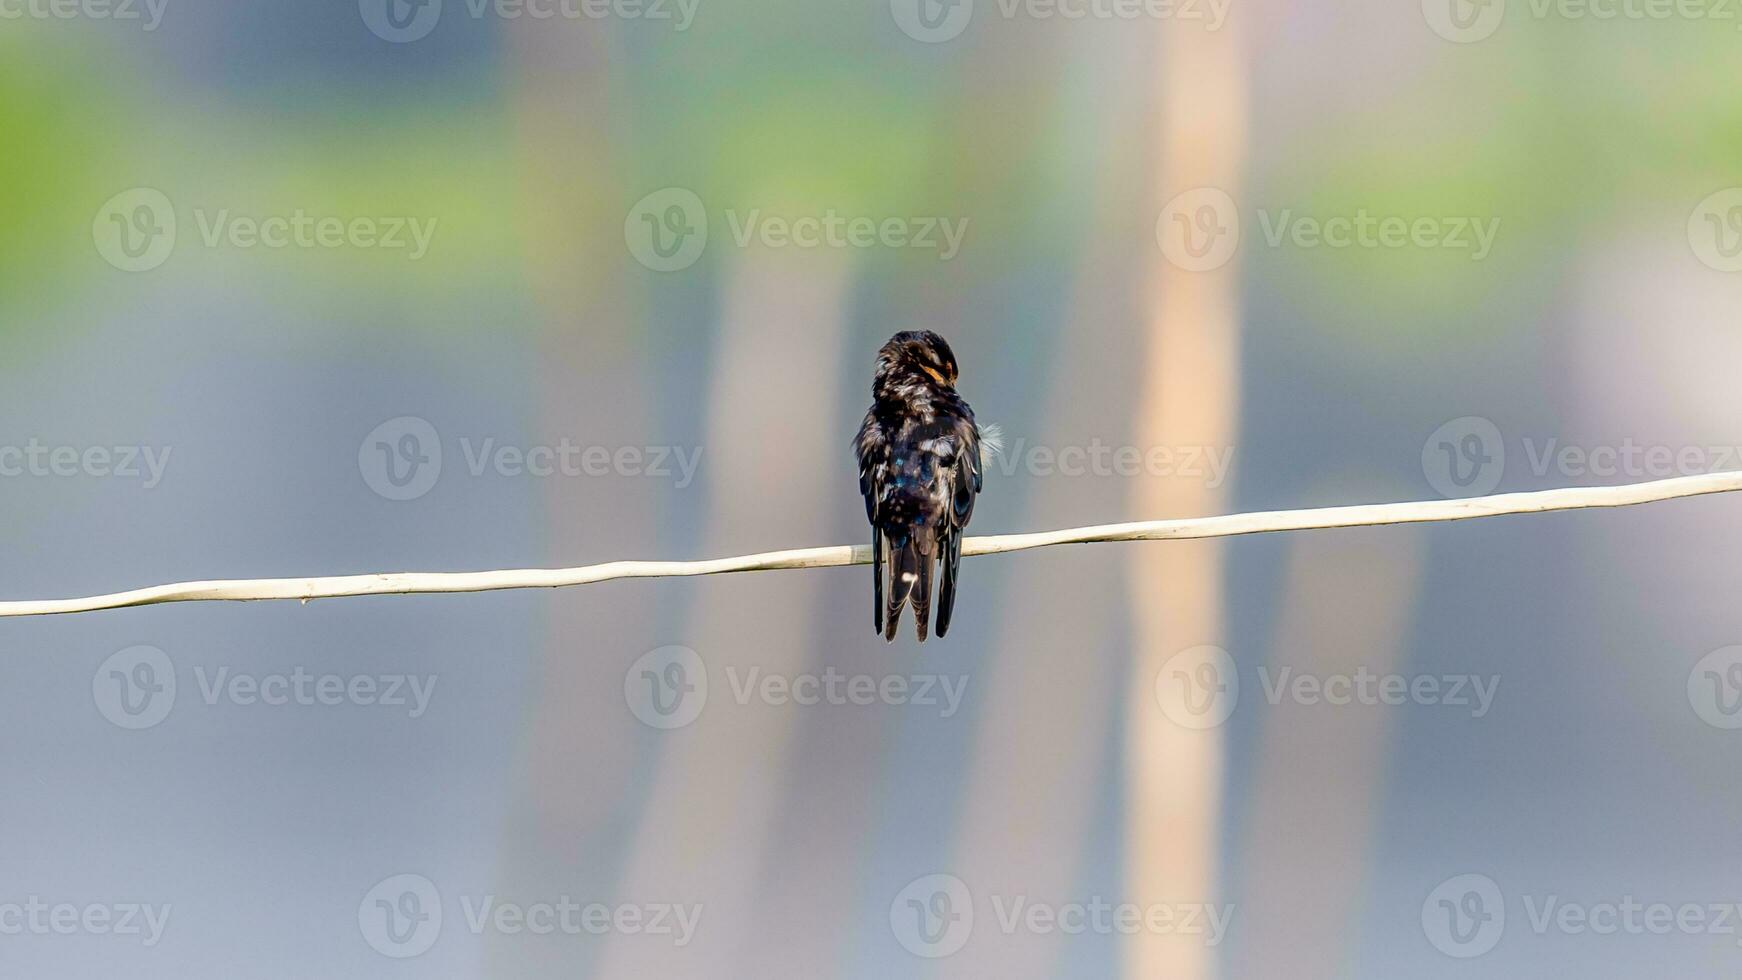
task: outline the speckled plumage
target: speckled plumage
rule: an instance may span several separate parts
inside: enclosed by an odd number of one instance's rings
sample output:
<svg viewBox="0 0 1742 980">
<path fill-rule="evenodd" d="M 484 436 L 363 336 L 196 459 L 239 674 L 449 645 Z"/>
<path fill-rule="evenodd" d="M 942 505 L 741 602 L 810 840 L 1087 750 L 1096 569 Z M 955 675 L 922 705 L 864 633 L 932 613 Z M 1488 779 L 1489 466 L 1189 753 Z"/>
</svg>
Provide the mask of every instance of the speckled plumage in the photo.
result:
<svg viewBox="0 0 1742 980">
<path fill-rule="evenodd" d="M 861 488 L 873 534 L 874 621 L 877 631 L 892 642 L 903 605 L 912 599 L 918 641 L 925 641 L 930 617 L 932 576 L 940 562 L 943 572 L 938 593 L 937 636 L 945 636 L 951 621 L 962 538 L 983 481 L 982 441 L 971 409 L 955 390 L 957 363 L 944 338 L 928 330 L 898 333 L 880 349 L 872 387 L 873 401 L 855 441 Z"/>
</svg>

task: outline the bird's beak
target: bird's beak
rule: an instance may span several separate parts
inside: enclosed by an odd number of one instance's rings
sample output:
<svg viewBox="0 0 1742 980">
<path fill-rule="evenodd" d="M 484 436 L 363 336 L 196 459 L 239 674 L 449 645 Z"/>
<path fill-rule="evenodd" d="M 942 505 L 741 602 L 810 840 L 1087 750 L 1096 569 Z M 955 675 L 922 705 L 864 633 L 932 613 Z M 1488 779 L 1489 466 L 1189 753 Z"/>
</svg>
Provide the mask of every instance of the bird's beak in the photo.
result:
<svg viewBox="0 0 1742 980">
<path fill-rule="evenodd" d="M 922 369 L 936 381 L 940 384 L 947 385 L 950 383 L 941 373 L 928 366 L 921 365 Z"/>
</svg>

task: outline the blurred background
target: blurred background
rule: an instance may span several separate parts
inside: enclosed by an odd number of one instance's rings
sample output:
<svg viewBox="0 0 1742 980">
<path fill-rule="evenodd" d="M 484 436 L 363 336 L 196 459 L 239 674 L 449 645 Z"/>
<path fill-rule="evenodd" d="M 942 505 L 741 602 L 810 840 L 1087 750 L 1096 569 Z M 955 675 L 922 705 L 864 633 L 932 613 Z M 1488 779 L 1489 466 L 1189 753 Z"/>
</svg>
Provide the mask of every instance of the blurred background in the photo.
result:
<svg viewBox="0 0 1742 980">
<path fill-rule="evenodd" d="M 1140 519 L 1630 482 L 1742 466 L 1734 366 L 1742 352 L 1742 100 L 1732 83 L 1740 20 L 1730 6 L 1445 0 L 1324 6 L 1235 0 L 372 0 L 285 4 L 181 0 L 0 0 L 0 497 L 6 512 L 0 598 L 61 598 L 191 579 L 579 565 L 622 558 L 693 558 L 869 540 L 848 443 L 867 405 L 873 353 L 897 329 L 935 328 L 955 346 L 964 396 L 1006 436 L 973 522 L 983 535 Z M 0 975 L 24 977 L 1315 977 L 1734 976 L 1741 960 L 1741 615 L 1734 597 L 1735 503 L 1711 497 L 1623 510 L 1195 542 L 1062 547 L 966 561 L 953 630 L 925 645 L 873 636 L 867 568 L 614 583 L 558 591 L 151 608 L 1 623 Z"/>
</svg>

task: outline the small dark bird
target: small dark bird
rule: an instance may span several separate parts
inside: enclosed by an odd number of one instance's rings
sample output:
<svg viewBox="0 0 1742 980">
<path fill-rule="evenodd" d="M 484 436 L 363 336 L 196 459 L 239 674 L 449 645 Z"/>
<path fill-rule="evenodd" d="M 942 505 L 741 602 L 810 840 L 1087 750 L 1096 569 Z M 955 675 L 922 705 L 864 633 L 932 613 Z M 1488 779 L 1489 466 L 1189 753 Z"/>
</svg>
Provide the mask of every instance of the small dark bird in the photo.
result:
<svg viewBox="0 0 1742 980">
<path fill-rule="evenodd" d="M 929 330 L 897 333 L 879 351 L 872 387 L 873 401 L 855 440 L 861 489 L 872 530 L 875 629 L 893 642 L 903 604 L 912 601 L 918 641 L 926 640 L 930 616 L 932 576 L 938 564 L 942 564 L 936 631 L 940 638 L 947 633 L 952 616 L 963 535 L 982 485 L 986 451 L 992 451 L 995 437 L 984 438 L 970 407 L 955 390 L 959 365 L 944 338 Z"/>
</svg>

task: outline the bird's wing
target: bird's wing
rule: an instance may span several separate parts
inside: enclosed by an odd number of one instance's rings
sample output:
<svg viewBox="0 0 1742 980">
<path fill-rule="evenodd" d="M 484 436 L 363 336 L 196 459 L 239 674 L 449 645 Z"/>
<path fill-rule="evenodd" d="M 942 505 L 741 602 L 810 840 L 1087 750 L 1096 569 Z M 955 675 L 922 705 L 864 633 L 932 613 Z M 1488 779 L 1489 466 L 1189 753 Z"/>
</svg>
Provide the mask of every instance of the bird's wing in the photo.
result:
<svg viewBox="0 0 1742 980">
<path fill-rule="evenodd" d="M 981 450 L 980 432 L 970 413 L 954 422 L 953 440 L 957 449 L 954 464 L 948 476 L 952 484 L 951 527 L 958 532 L 967 525 L 972 515 L 975 498 L 982 488 L 984 463 Z"/>
<path fill-rule="evenodd" d="M 865 501 L 867 516 L 873 525 L 877 525 L 878 503 L 889 460 L 889 437 L 874 411 L 868 411 L 854 442 L 854 447 L 859 469 L 859 485 Z"/>
<path fill-rule="evenodd" d="M 950 506 L 947 515 L 947 525 L 942 536 L 941 560 L 943 567 L 939 591 L 937 634 L 941 637 L 946 635 L 951 623 L 964 530 L 972 516 L 975 499 L 983 484 L 983 457 L 981 451 L 979 431 L 970 413 L 956 421 L 952 440 L 956 449 L 953 465 L 944 472 L 943 478 L 949 485 Z"/>
<path fill-rule="evenodd" d="M 872 527 L 872 541 L 874 588 L 874 628 L 878 634 L 884 633 L 884 547 L 882 531 L 878 521 L 879 504 L 882 483 L 888 460 L 888 438 L 874 412 L 869 411 L 855 440 L 854 447 L 859 466 L 859 481 L 868 519 Z"/>
</svg>

